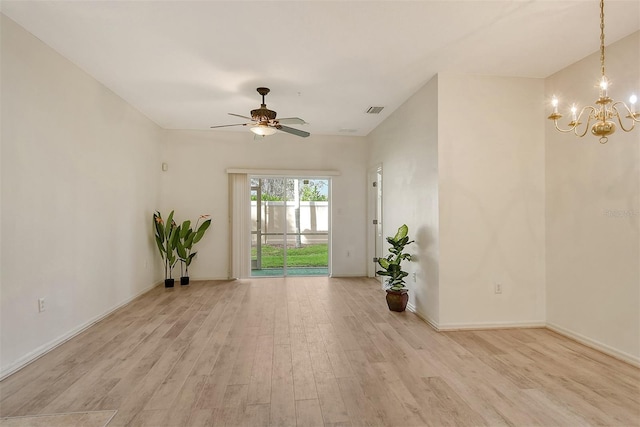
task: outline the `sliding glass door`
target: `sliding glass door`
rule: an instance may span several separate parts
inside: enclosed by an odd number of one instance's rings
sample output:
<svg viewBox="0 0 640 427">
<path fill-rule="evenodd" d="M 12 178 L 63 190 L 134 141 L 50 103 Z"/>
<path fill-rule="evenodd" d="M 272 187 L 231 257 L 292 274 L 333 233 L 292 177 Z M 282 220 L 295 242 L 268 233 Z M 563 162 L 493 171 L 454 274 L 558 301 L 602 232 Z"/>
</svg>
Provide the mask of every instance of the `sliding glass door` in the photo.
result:
<svg viewBox="0 0 640 427">
<path fill-rule="evenodd" d="M 251 273 L 252 277 L 262 276 L 325 276 L 329 274 L 329 209 L 330 179 L 279 177 L 266 177 L 252 176 L 250 180 L 251 190 Z"/>
</svg>

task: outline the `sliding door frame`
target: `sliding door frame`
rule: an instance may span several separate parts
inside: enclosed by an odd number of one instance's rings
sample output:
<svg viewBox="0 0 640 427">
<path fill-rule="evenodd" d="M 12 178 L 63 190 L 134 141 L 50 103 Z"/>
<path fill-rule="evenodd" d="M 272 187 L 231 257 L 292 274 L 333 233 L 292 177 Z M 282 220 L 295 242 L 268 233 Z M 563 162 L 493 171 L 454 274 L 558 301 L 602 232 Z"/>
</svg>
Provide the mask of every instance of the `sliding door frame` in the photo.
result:
<svg viewBox="0 0 640 427">
<path fill-rule="evenodd" d="M 323 176 L 312 176 L 306 173 L 301 175 L 278 175 L 250 174 L 246 177 L 249 188 L 249 196 L 254 189 L 250 182 L 254 179 L 260 180 L 267 179 L 275 179 L 294 180 L 320 180 L 327 181 L 328 188 L 327 223 L 328 228 L 327 235 L 327 274 L 330 278 L 332 267 L 331 259 L 332 249 L 332 228 L 331 217 L 332 203 L 331 199 L 332 183 L 331 177 Z M 295 235 L 301 239 L 303 235 L 324 235 L 324 233 L 301 233 L 303 232 L 290 233 L 286 224 L 287 218 L 286 213 L 289 203 L 285 193 L 284 200 L 283 233 L 262 233 L 261 230 L 252 231 L 250 224 L 246 233 L 249 235 L 249 252 L 251 249 L 251 243 L 252 235 L 256 234 L 258 250 L 260 250 L 261 244 L 260 240 L 262 236 L 274 235 L 282 235 L 283 241 L 283 276 L 288 277 L 287 272 L 288 268 L 287 264 L 288 236 Z M 261 210 L 259 207 L 257 217 L 261 218 Z M 249 253 L 249 262 L 252 262 L 250 252 Z M 247 203 L 251 203 L 250 196 Z M 258 256 L 260 260 L 260 252 L 258 252 Z M 259 188 L 256 193 L 260 194 Z"/>
<path fill-rule="evenodd" d="M 229 168 L 225 171 L 229 176 L 229 278 L 250 278 L 251 250 L 251 234 L 250 197 L 250 177 L 259 177 L 272 178 L 277 177 L 292 178 L 325 179 L 329 180 L 329 206 L 328 219 L 329 223 L 328 244 L 328 273 L 331 278 L 332 271 L 332 196 L 333 178 L 342 174 L 336 170 L 285 170 L 238 168 Z M 244 180 L 243 189 L 239 184 Z"/>
</svg>

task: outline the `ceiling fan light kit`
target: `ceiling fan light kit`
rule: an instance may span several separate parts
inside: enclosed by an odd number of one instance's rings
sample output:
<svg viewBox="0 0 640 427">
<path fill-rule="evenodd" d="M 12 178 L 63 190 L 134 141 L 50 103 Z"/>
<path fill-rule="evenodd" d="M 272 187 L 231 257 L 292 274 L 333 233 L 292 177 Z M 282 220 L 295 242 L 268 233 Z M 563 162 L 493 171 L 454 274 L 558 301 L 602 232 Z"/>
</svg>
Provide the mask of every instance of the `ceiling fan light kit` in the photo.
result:
<svg viewBox="0 0 640 427">
<path fill-rule="evenodd" d="M 248 123 L 244 123 L 215 126 L 211 126 L 211 128 L 217 128 L 239 126 L 250 126 L 250 131 L 259 136 L 267 136 L 275 134 L 278 130 L 284 132 L 301 137 L 307 137 L 311 134 L 308 132 L 282 125 L 282 123 L 293 124 L 307 124 L 307 122 L 297 117 L 277 119 L 277 113 L 267 108 L 265 101 L 265 97 L 271 90 L 265 87 L 260 87 L 256 89 L 262 97 L 261 107 L 250 111 L 251 117 L 244 116 L 239 114 L 229 113 L 229 115 L 238 117 L 252 121 Z"/>
<path fill-rule="evenodd" d="M 640 113 L 636 112 L 637 97 L 633 93 L 629 99 L 630 107 L 621 101 L 614 102 L 608 95 L 610 82 L 605 73 L 604 14 L 604 0 L 600 0 L 600 49 L 601 79 L 599 83 L 599 97 L 595 102 L 596 106 L 584 106 L 578 114 L 578 108 L 574 103 L 571 108 L 572 117 L 567 129 L 563 129 L 558 126 L 558 120 L 563 117 L 558 111 L 558 98 L 554 95 L 552 99 L 552 114 L 547 118 L 553 121 L 556 129 L 562 133 L 572 132 L 579 137 L 585 136 L 590 128 L 592 135 L 600 137 L 598 141 L 602 144 L 608 143 L 608 136 L 614 133 L 616 129 L 615 119 L 623 131 L 630 132 L 634 129 L 636 122 L 640 122 Z M 586 122 L 584 129 L 579 129 L 583 115 Z M 629 120 L 623 121 L 622 116 Z M 591 121 L 595 122 L 590 127 Z M 628 127 L 624 126 L 626 121 Z"/>
<path fill-rule="evenodd" d="M 267 136 L 275 134 L 277 131 L 277 129 L 264 124 L 260 124 L 253 126 L 249 129 L 255 134 L 261 136 Z"/>
</svg>

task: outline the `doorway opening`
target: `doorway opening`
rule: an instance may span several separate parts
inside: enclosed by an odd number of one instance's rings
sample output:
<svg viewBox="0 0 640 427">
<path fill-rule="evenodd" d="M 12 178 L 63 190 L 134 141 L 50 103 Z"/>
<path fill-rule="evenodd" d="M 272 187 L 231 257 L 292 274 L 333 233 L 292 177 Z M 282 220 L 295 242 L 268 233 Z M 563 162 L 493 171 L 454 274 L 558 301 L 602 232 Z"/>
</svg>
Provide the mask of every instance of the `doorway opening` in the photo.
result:
<svg viewBox="0 0 640 427">
<path fill-rule="evenodd" d="M 369 186 L 368 197 L 368 248 L 369 260 L 367 272 L 369 277 L 375 277 L 383 284 L 383 277 L 377 276 L 376 272 L 378 267 L 377 260 L 379 258 L 384 257 L 383 250 L 383 191 L 383 177 L 382 164 L 372 167 L 368 172 L 368 182 Z"/>
<path fill-rule="evenodd" d="M 270 177 L 250 176 L 251 201 L 251 277 L 278 276 L 328 276 L 330 271 L 329 259 L 330 247 L 330 179 L 306 177 Z"/>
</svg>

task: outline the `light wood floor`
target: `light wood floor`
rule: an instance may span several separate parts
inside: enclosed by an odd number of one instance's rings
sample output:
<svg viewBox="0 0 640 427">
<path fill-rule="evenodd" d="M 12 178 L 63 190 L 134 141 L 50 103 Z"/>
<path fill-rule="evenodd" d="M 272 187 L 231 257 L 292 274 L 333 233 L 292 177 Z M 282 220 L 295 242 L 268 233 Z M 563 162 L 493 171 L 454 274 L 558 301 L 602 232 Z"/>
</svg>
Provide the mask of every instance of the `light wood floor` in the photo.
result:
<svg viewBox="0 0 640 427">
<path fill-rule="evenodd" d="M 0 416 L 118 410 L 108 426 L 198 426 L 211 425 L 254 426 L 375 425 L 380 426 L 581 425 L 640 426 L 640 370 L 544 329 L 523 329 L 438 333 L 411 313 L 393 313 L 387 310 L 384 295 L 376 281 L 365 279 L 295 278 L 267 278 L 228 282 L 198 282 L 168 291 L 159 286 L 67 343 L 0 383 Z"/>
</svg>

